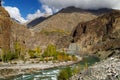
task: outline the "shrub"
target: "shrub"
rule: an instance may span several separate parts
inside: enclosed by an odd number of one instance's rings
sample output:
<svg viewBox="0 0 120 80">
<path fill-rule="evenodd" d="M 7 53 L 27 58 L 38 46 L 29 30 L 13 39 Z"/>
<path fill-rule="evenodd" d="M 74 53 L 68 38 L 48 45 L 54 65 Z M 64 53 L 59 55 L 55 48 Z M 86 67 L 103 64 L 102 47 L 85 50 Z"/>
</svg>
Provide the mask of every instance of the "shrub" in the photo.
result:
<svg viewBox="0 0 120 80">
<path fill-rule="evenodd" d="M 67 70 L 63 70 L 59 73 L 58 80 L 67 80 L 68 79 L 68 75 L 66 71 Z"/>
<path fill-rule="evenodd" d="M 72 55 L 66 54 L 63 50 L 62 52 L 58 51 L 57 50 L 55 46 L 51 44 L 50 45 L 49 44 L 42 55 L 43 58 L 49 58 L 53 57 L 53 59 L 48 59 L 50 60 L 54 60 L 63 61 L 67 61 L 76 60 L 78 59 L 74 56 L 70 56 Z"/>
<path fill-rule="evenodd" d="M 17 53 L 18 55 L 19 57 L 20 55 L 22 46 L 21 46 L 19 42 L 15 42 L 14 47 L 16 55 Z"/>
<path fill-rule="evenodd" d="M 44 52 L 42 56 L 44 57 L 48 57 L 57 56 L 57 54 L 56 47 L 54 45 L 50 44 L 51 45 L 48 45 Z"/>
<path fill-rule="evenodd" d="M 80 71 L 80 67 L 79 66 L 75 66 L 74 68 L 73 66 L 73 73 L 74 75 L 79 73 Z"/>
<path fill-rule="evenodd" d="M 29 50 L 28 53 L 31 59 L 32 58 L 36 58 L 38 57 L 34 54 L 37 53 L 33 50 Z"/>
<path fill-rule="evenodd" d="M 18 58 L 18 54 L 14 53 L 15 52 L 8 51 L 7 53 L 3 53 L 1 54 L 1 58 L 3 62 L 7 62 L 11 60 L 16 59 Z"/>
<path fill-rule="evenodd" d="M 58 80 L 68 80 L 72 75 L 72 71 L 70 67 L 68 67 L 64 69 L 59 73 Z"/>
<path fill-rule="evenodd" d="M 37 47 L 33 50 L 29 50 L 28 53 L 31 59 L 32 58 L 40 58 L 41 56 L 41 54 L 42 50 L 38 47 Z"/>
<path fill-rule="evenodd" d="M 36 47 L 34 50 L 36 54 L 37 57 L 40 57 L 41 55 L 41 54 L 42 51 L 40 47 Z"/>
</svg>

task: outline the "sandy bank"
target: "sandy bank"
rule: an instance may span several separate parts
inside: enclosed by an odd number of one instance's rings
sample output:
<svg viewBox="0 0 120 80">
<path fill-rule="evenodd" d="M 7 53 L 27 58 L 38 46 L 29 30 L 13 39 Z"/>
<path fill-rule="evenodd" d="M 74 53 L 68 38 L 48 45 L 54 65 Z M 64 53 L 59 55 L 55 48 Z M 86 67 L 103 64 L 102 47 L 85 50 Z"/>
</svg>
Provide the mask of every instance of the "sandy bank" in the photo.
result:
<svg viewBox="0 0 120 80">
<path fill-rule="evenodd" d="M 25 64 L 21 64 L 7 65 L 0 65 L 0 78 L 5 78 L 13 76 L 20 75 L 28 73 L 32 73 L 37 71 L 40 70 L 48 69 L 56 67 L 65 66 L 74 64 L 79 62 L 79 60 L 80 62 L 82 58 L 78 57 L 78 60 L 77 61 L 73 61 L 61 62 L 53 63 L 52 61 L 46 62 L 42 62 L 42 61 L 38 63 Z"/>
</svg>

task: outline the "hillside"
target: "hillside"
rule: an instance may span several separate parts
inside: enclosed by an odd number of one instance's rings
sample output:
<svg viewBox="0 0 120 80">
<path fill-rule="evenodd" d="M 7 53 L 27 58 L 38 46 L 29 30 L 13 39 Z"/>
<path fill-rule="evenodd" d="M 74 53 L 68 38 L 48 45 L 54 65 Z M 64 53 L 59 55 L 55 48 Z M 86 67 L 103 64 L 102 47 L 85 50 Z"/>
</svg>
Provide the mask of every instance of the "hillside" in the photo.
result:
<svg viewBox="0 0 120 80">
<path fill-rule="evenodd" d="M 27 23 L 26 24 L 27 27 L 30 28 L 34 27 L 35 26 L 40 23 L 46 19 L 46 17 L 40 17 L 38 18 L 37 18 Z"/>
<path fill-rule="evenodd" d="M 112 11 L 112 9 L 107 9 L 105 8 L 97 10 L 84 10 L 79 8 L 71 7 L 67 7 L 69 8 L 65 8 L 60 11 L 57 13 L 49 17 L 39 24 L 33 27 L 33 29 L 35 32 L 39 32 L 44 29 L 45 30 L 51 31 L 54 30 L 62 30 L 69 33 L 72 31 L 75 26 L 78 26 L 76 25 L 80 22 L 85 22 L 93 19 L 100 15 L 105 13 L 108 12 Z"/>
<path fill-rule="evenodd" d="M 103 15 L 93 20 L 86 22 L 82 22 L 78 24 L 78 25 L 75 29 L 71 35 L 73 38 L 73 42 L 74 42 L 80 45 L 81 52 L 84 53 L 94 53 L 101 57 L 102 58 L 106 58 L 107 56 L 111 56 L 113 55 L 115 50 L 119 50 L 120 48 L 120 11 L 115 10 L 111 12 Z"/>
<path fill-rule="evenodd" d="M 64 9 L 63 9 L 57 13 L 48 18 L 39 24 L 35 26 L 34 26 L 33 30 L 36 32 L 39 32 L 43 30 L 49 31 L 56 30 L 60 30 L 70 33 L 75 26 L 80 22 L 82 21 L 85 22 L 83 21 L 88 21 L 93 19 L 96 18 L 96 15 L 95 15 L 90 12 L 83 11 L 82 13 L 81 9 L 78 9 L 74 7 L 69 7 Z M 71 11 L 72 9 L 72 13 Z"/>
<path fill-rule="evenodd" d="M 10 48 L 10 29 L 12 22 L 10 21 L 10 17 L 8 13 L 5 9 L 0 6 L 0 53 L 2 49 L 3 50 L 9 50 Z"/>
<path fill-rule="evenodd" d="M 97 80 L 101 79 L 106 80 L 110 80 L 111 77 L 112 79 L 111 80 L 115 80 L 119 79 L 120 75 L 120 68 L 119 70 L 120 65 L 116 65 L 120 63 L 120 28 L 120 10 L 105 9 L 93 10 L 85 10 L 73 7 L 70 7 L 63 9 L 57 13 L 45 19 L 44 18 L 42 19 L 38 18 L 30 22 L 30 27 L 31 25 L 34 27 L 30 28 L 26 28 L 28 27 L 24 25 L 22 25 L 16 20 L 11 18 L 5 9 L 0 6 L 0 66 L 0 74 L 2 77 L 0 75 L 0 78 L 3 78 L 9 76 L 15 76 L 19 74 L 19 72 L 23 80 L 24 73 L 25 74 L 26 74 L 34 72 L 32 75 L 36 76 L 36 73 L 33 71 L 40 70 L 48 69 L 50 68 L 64 66 L 77 63 L 80 65 L 73 65 L 76 66 L 75 72 L 74 74 L 79 73 L 71 78 L 71 80 L 75 80 L 74 79 L 78 80 L 82 79 L 87 80 Z M 87 67 L 91 64 L 88 62 L 93 60 L 84 60 L 84 59 L 87 55 L 91 55 L 97 57 L 95 58 L 100 58 L 101 61 L 97 63 L 91 67 Z M 70 74 L 69 73 L 73 74 L 71 70 L 71 71 L 66 74 L 65 72 L 65 77 L 66 75 Z M 71 53 L 76 55 L 65 54 L 69 52 L 73 52 Z M 83 60 L 83 64 L 78 63 L 80 60 L 82 63 L 82 58 Z M 84 68 L 84 70 L 82 69 L 76 69 L 79 68 Z M 62 77 L 64 76 L 61 71 Z M 53 75 L 51 72 L 50 75 L 52 74 L 53 77 Z M 80 70 L 81 72 L 78 71 Z M 68 71 L 63 71 L 66 72 Z M 44 75 L 46 74 L 41 74 Z M 118 77 L 115 76 L 117 75 Z"/>
<path fill-rule="evenodd" d="M 15 43 L 18 42 L 22 45 L 23 45 L 29 49 L 32 49 L 39 46 L 43 48 L 43 49 L 49 44 L 56 44 L 56 46 L 60 46 L 59 48 L 65 47 L 69 47 L 68 46 L 70 42 L 77 42 L 77 38 L 79 33 L 80 35 L 81 31 L 78 31 L 78 33 L 74 33 L 77 31 L 75 30 L 79 30 L 78 26 L 76 29 L 75 26 L 79 24 L 78 23 L 82 24 L 80 23 L 84 24 L 84 22 L 92 20 L 94 21 L 93 19 L 97 18 L 98 16 L 108 12 L 112 11 L 111 9 L 107 9 L 93 10 L 84 10 L 77 8 L 73 7 L 69 7 L 64 9 L 63 9 L 54 15 L 51 16 L 46 19 L 42 22 L 36 26 L 35 26 L 31 29 L 27 29 L 26 26 L 20 24 L 11 19 L 10 18 L 7 12 L 5 11 L 4 15 L 8 17 L 8 20 L 11 20 L 12 24 L 10 26 L 10 32 L 6 29 L 7 38 L 9 38 L 9 37 L 11 38 L 6 40 L 8 40 L 8 42 L 4 43 L 5 44 L 9 45 L 10 49 L 13 49 Z M 71 31 L 74 35 L 70 36 L 71 35 Z M 2 14 L 4 11 L 0 14 L 2 15 L 4 14 Z M 98 22 L 99 22 L 99 18 L 98 17 Z M 2 41 L 1 42 L 2 45 L 3 43 Z M 64 46 L 61 47 L 61 45 L 62 45 Z M 1 8 L 2 9 L 4 10 L 5 9 Z M 84 37 L 83 40 L 84 42 Z M 97 22 L 96 24 L 98 24 Z M 100 24 L 102 24 L 101 22 Z M 88 25 L 90 25 L 89 23 Z M 82 29 L 81 27 L 80 29 Z M 74 37 L 74 41 L 73 40 Z M 4 39 L 0 39 L 2 40 Z"/>
<path fill-rule="evenodd" d="M 63 36 L 66 39 L 64 36 L 66 36 L 70 35 L 73 30 L 78 24 L 80 22 L 84 22 L 92 20 L 98 17 L 98 16 L 108 12 L 112 11 L 111 9 L 107 9 L 91 10 L 84 10 L 79 8 L 71 7 L 67 7 L 69 8 L 65 8 L 60 11 L 57 13 L 51 16 L 50 16 L 46 19 L 41 22 L 37 25 L 31 28 L 30 30 L 31 30 L 37 35 L 39 36 L 36 36 L 39 41 L 35 42 L 35 45 L 39 45 L 38 44 L 42 46 L 45 46 L 52 43 L 53 44 L 54 44 L 58 43 L 58 39 L 59 40 L 62 38 L 63 41 L 61 42 L 64 42 Z M 68 40 L 71 37 L 67 37 Z M 60 41 L 60 43 L 60 44 L 57 45 L 62 45 Z M 66 42 L 64 43 L 63 44 L 63 45 L 67 43 Z M 34 24 L 34 21 L 33 22 Z"/>
<path fill-rule="evenodd" d="M 11 34 L 10 38 L 11 40 L 10 44 L 11 46 L 11 50 L 13 50 L 16 43 L 18 43 L 23 46 L 27 48 L 29 48 L 31 47 L 27 45 L 30 43 L 28 43 L 30 39 L 31 35 L 31 31 L 28 29 L 27 28 L 27 27 L 18 23 L 13 20 L 12 21 L 13 24 L 11 26 Z M 31 44 L 32 44 L 32 43 L 31 42 Z"/>
</svg>

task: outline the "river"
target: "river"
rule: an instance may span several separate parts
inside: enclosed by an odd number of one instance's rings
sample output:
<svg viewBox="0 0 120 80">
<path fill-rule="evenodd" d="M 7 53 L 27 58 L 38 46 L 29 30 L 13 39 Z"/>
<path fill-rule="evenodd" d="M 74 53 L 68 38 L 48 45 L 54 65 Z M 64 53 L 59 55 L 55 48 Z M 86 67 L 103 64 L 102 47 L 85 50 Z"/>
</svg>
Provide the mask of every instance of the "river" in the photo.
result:
<svg viewBox="0 0 120 80">
<path fill-rule="evenodd" d="M 58 76 L 60 71 L 65 68 L 67 67 L 58 67 L 56 68 L 55 68 L 44 70 L 37 71 L 36 73 L 27 74 L 19 76 L 13 77 L 15 78 L 7 79 L 8 80 L 57 80 L 57 76 Z M 69 66 L 71 67 L 81 65 L 83 65 L 84 66 L 87 62 L 88 66 L 90 66 L 96 62 L 100 61 L 99 60 L 97 57 L 91 56 L 87 57 L 89 56 L 87 56 L 83 58 L 83 60 L 76 64 Z M 0 79 L 0 80 L 4 80 L 5 79 Z"/>
</svg>

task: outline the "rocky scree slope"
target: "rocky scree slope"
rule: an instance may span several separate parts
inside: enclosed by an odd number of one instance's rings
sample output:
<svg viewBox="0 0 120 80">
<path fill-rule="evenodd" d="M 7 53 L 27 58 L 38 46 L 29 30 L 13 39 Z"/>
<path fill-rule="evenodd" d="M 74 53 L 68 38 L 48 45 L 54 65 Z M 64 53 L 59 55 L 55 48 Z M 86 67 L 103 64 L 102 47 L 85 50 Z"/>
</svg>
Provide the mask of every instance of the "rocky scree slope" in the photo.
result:
<svg viewBox="0 0 120 80">
<path fill-rule="evenodd" d="M 75 75 L 70 78 L 70 80 L 120 80 L 120 52 L 119 50 L 119 55 L 116 55 L 109 58 L 105 60 L 101 60 L 103 61 L 97 63 L 92 66 L 91 66 L 87 69 L 82 71 L 78 74 Z"/>
</svg>

